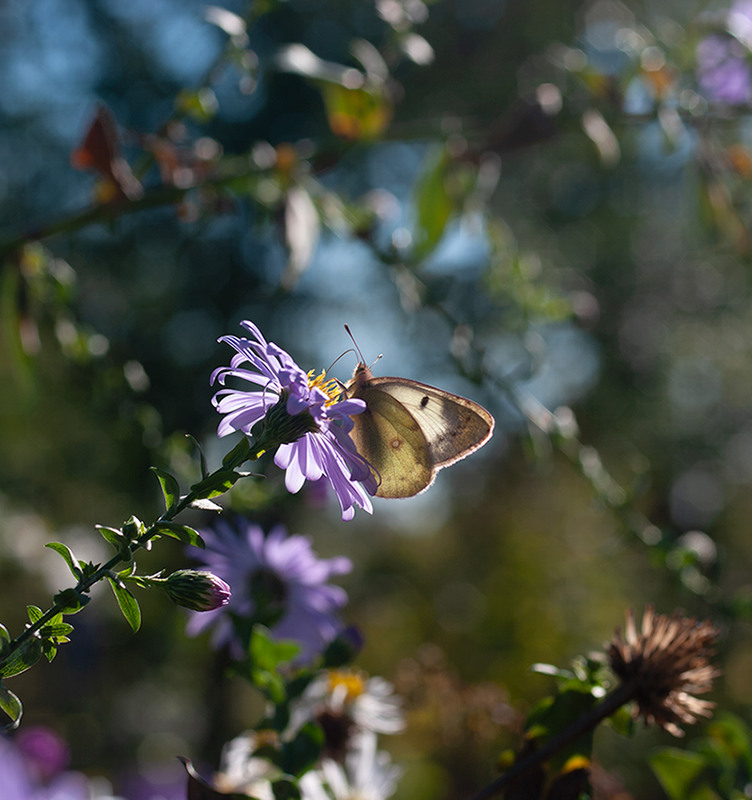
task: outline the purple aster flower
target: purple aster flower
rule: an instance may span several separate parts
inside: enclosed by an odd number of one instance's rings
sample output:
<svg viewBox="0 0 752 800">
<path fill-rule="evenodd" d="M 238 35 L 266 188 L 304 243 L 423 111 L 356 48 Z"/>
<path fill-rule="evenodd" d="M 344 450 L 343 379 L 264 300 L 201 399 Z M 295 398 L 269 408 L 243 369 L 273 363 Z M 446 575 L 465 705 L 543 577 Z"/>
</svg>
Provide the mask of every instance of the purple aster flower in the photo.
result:
<svg viewBox="0 0 752 800">
<path fill-rule="evenodd" d="M 240 520 L 237 531 L 224 520 L 217 520 L 212 530 L 200 531 L 207 547 L 201 554 L 206 566 L 230 585 L 232 594 L 227 605 L 217 609 L 191 615 L 186 630 L 192 636 L 214 626 L 213 643 L 218 647 L 228 644 L 237 646 L 232 617 L 264 619 L 276 640 L 294 640 L 302 646 L 296 660 L 300 662 L 310 661 L 326 647 L 343 628 L 336 614 L 346 604 L 347 596 L 343 588 L 326 583 L 332 576 L 349 572 L 353 566 L 347 557 L 321 559 L 315 554 L 307 537 L 288 534 L 283 526 L 276 526 L 265 536 L 260 526 Z"/>
<path fill-rule="evenodd" d="M 708 100 L 721 104 L 738 105 L 748 103 L 752 97 L 752 70 L 746 57 L 747 51 L 737 39 L 729 35 L 717 33 L 706 36 L 698 43 L 696 51 L 696 67 L 699 87 Z"/>
<path fill-rule="evenodd" d="M 353 519 L 356 505 L 371 513 L 372 507 L 369 495 L 377 492 L 376 480 L 368 464 L 359 454 L 349 434 L 353 426 L 351 416 L 365 411 L 365 402 L 355 399 L 339 399 L 342 393 L 336 381 L 325 381 L 325 373 L 315 377 L 312 372 L 306 374 L 282 348 L 265 340 L 259 329 L 249 321 L 242 321 L 242 325 L 251 332 L 252 338 L 226 336 L 219 338 L 237 350 L 229 367 L 220 367 L 212 373 L 211 380 L 224 386 L 227 377 L 244 380 L 260 388 L 251 391 L 220 389 L 213 398 L 214 405 L 223 417 L 218 428 L 219 437 L 238 431 L 254 437 L 257 452 L 276 447 L 275 464 L 286 471 L 286 488 L 293 493 L 299 492 L 306 480 L 316 481 L 324 477 L 328 478 L 341 506 L 343 520 Z"/>
</svg>

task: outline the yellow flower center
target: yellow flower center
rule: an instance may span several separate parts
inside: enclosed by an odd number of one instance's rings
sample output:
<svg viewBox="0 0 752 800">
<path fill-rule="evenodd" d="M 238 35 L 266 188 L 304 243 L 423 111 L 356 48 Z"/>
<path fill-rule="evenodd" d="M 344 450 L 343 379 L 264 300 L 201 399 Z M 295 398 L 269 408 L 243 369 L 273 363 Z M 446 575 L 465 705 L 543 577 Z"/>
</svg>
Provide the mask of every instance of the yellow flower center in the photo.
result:
<svg viewBox="0 0 752 800">
<path fill-rule="evenodd" d="M 351 671 L 329 670 L 329 690 L 332 694 L 336 690 L 346 690 L 346 702 L 350 703 L 365 692 L 365 681 L 361 675 Z"/>
<path fill-rule="evenodd" d="M 326 372 L 324 369 L 317 377 L 314 370 L 310 370 L 307 374 L 309 387 L 319 389 L 327 395 L 328 399 L 325 403 L 326 407 L 337 403 L 342 393 L 342 385 L 335 379 L 326 380 Z"/>
</svg>

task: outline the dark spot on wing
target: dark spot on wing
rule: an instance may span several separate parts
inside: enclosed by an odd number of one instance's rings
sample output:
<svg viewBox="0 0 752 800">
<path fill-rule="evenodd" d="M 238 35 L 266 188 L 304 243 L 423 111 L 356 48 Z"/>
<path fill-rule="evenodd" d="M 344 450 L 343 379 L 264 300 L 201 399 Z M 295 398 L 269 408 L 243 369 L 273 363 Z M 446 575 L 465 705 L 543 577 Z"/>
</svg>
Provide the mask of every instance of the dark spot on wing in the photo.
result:
<svg viewBox="0 0 752 800">
<path fill-rule="evenodd" d="M 421 407 L 424 408 L 428 405 L 429 400 L 429 396 L 424 395 L 421 400 L 420 403 Z"/>
</svg>

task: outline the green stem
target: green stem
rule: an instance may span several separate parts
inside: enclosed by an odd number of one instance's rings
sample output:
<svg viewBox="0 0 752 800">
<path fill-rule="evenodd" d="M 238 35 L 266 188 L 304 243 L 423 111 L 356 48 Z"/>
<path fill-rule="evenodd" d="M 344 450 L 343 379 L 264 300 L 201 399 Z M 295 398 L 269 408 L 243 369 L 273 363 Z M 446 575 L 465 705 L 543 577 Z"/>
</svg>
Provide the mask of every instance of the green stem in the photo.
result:
<svg viewBox="0 0 752 800">
<path fill-rule="evenodd" d="M 470 798 L 470 800 L 486 800 L 495 795 L 531 769 L 540 765 L 566 746 L 580 737 L 635 697 L 635 686 L 630 683 L 623 683 L 606 696 L 600 704 L 578 718 L 567 728 L 549 740 L 541 747 L 513 765 L 508 771 L 493 781 Z"/>
<path fill-rule="evenodd" d="M 172 508 L 166 511 L 139 537 L 129 544 L 128 549 L 131 555 L 143 547 L 153 538 L 155 529 L 162 522 L 170 521 L 192 503 L 197 498 L 194 492 L 189 492 Z M 18 648 L 60 612 L 63 608 L 58 602 L 54 602 L 52 606 L 35 622 L 28 627 L 11 642 L 9 649 L 0 665 L 6 663 Z M 114 556 L 86 579 L 81 579 L 74 588 L 78 593 L 87 593 L 93 585 L 109 575 L 118 564 L 127 560 L 118 554 Z"/>
</svg>

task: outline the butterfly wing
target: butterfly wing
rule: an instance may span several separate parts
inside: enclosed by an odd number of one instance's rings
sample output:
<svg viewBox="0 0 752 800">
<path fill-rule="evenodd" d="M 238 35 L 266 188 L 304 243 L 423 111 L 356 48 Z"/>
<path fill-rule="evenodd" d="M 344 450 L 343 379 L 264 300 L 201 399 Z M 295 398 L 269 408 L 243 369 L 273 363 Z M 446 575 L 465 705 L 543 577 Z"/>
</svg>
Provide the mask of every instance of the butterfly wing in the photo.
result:
<svg viewBox="0 0 752 800">
<path fill-rule="evenodd" d="M 482 446 L 493 434 L 494 418 L 481 406 L 470 400 L 409 379 L 384 377 L 375 378 L 367 367 L 360 363 L 347 389 L 348 395 L 366 401 L 366 411 L 353 417 L 354 427 L 351 435 L 359 451 L 371 464 L 378 473 L 380 484 L 377 496 L 393 498 L 410 497 L 423 491 L 432 483 L 438 470 L 463 458 Z"/>
<path fill-rule="evenodd" d="M 417 423 L 428 444 L 431 462 L 436 470 L 443 468 L 467 456 L 479 448 L 491 437 L 494 426 L 494 419 L 488 411 L 473 401 L 416 381 L 396 378 L 379 377 L 370 379 L 368 386 L 371 391 L 384 393 L 400 404 Z"/>
<path fill-rule="evenodd" d="M 366 401 L 366 410 L 352 418 L 354 426 L 350 434 L 360 454 L 372 465 L 380 481 L 377 496 L 389 498 L 403 498 L 412 496 L 424 490 L 432 482 L 434 475 L 429 445 L 418 423 L 401 403 L 389 394 L 366 384 L 357 385 L 349 395 Z"/>
</svg>

